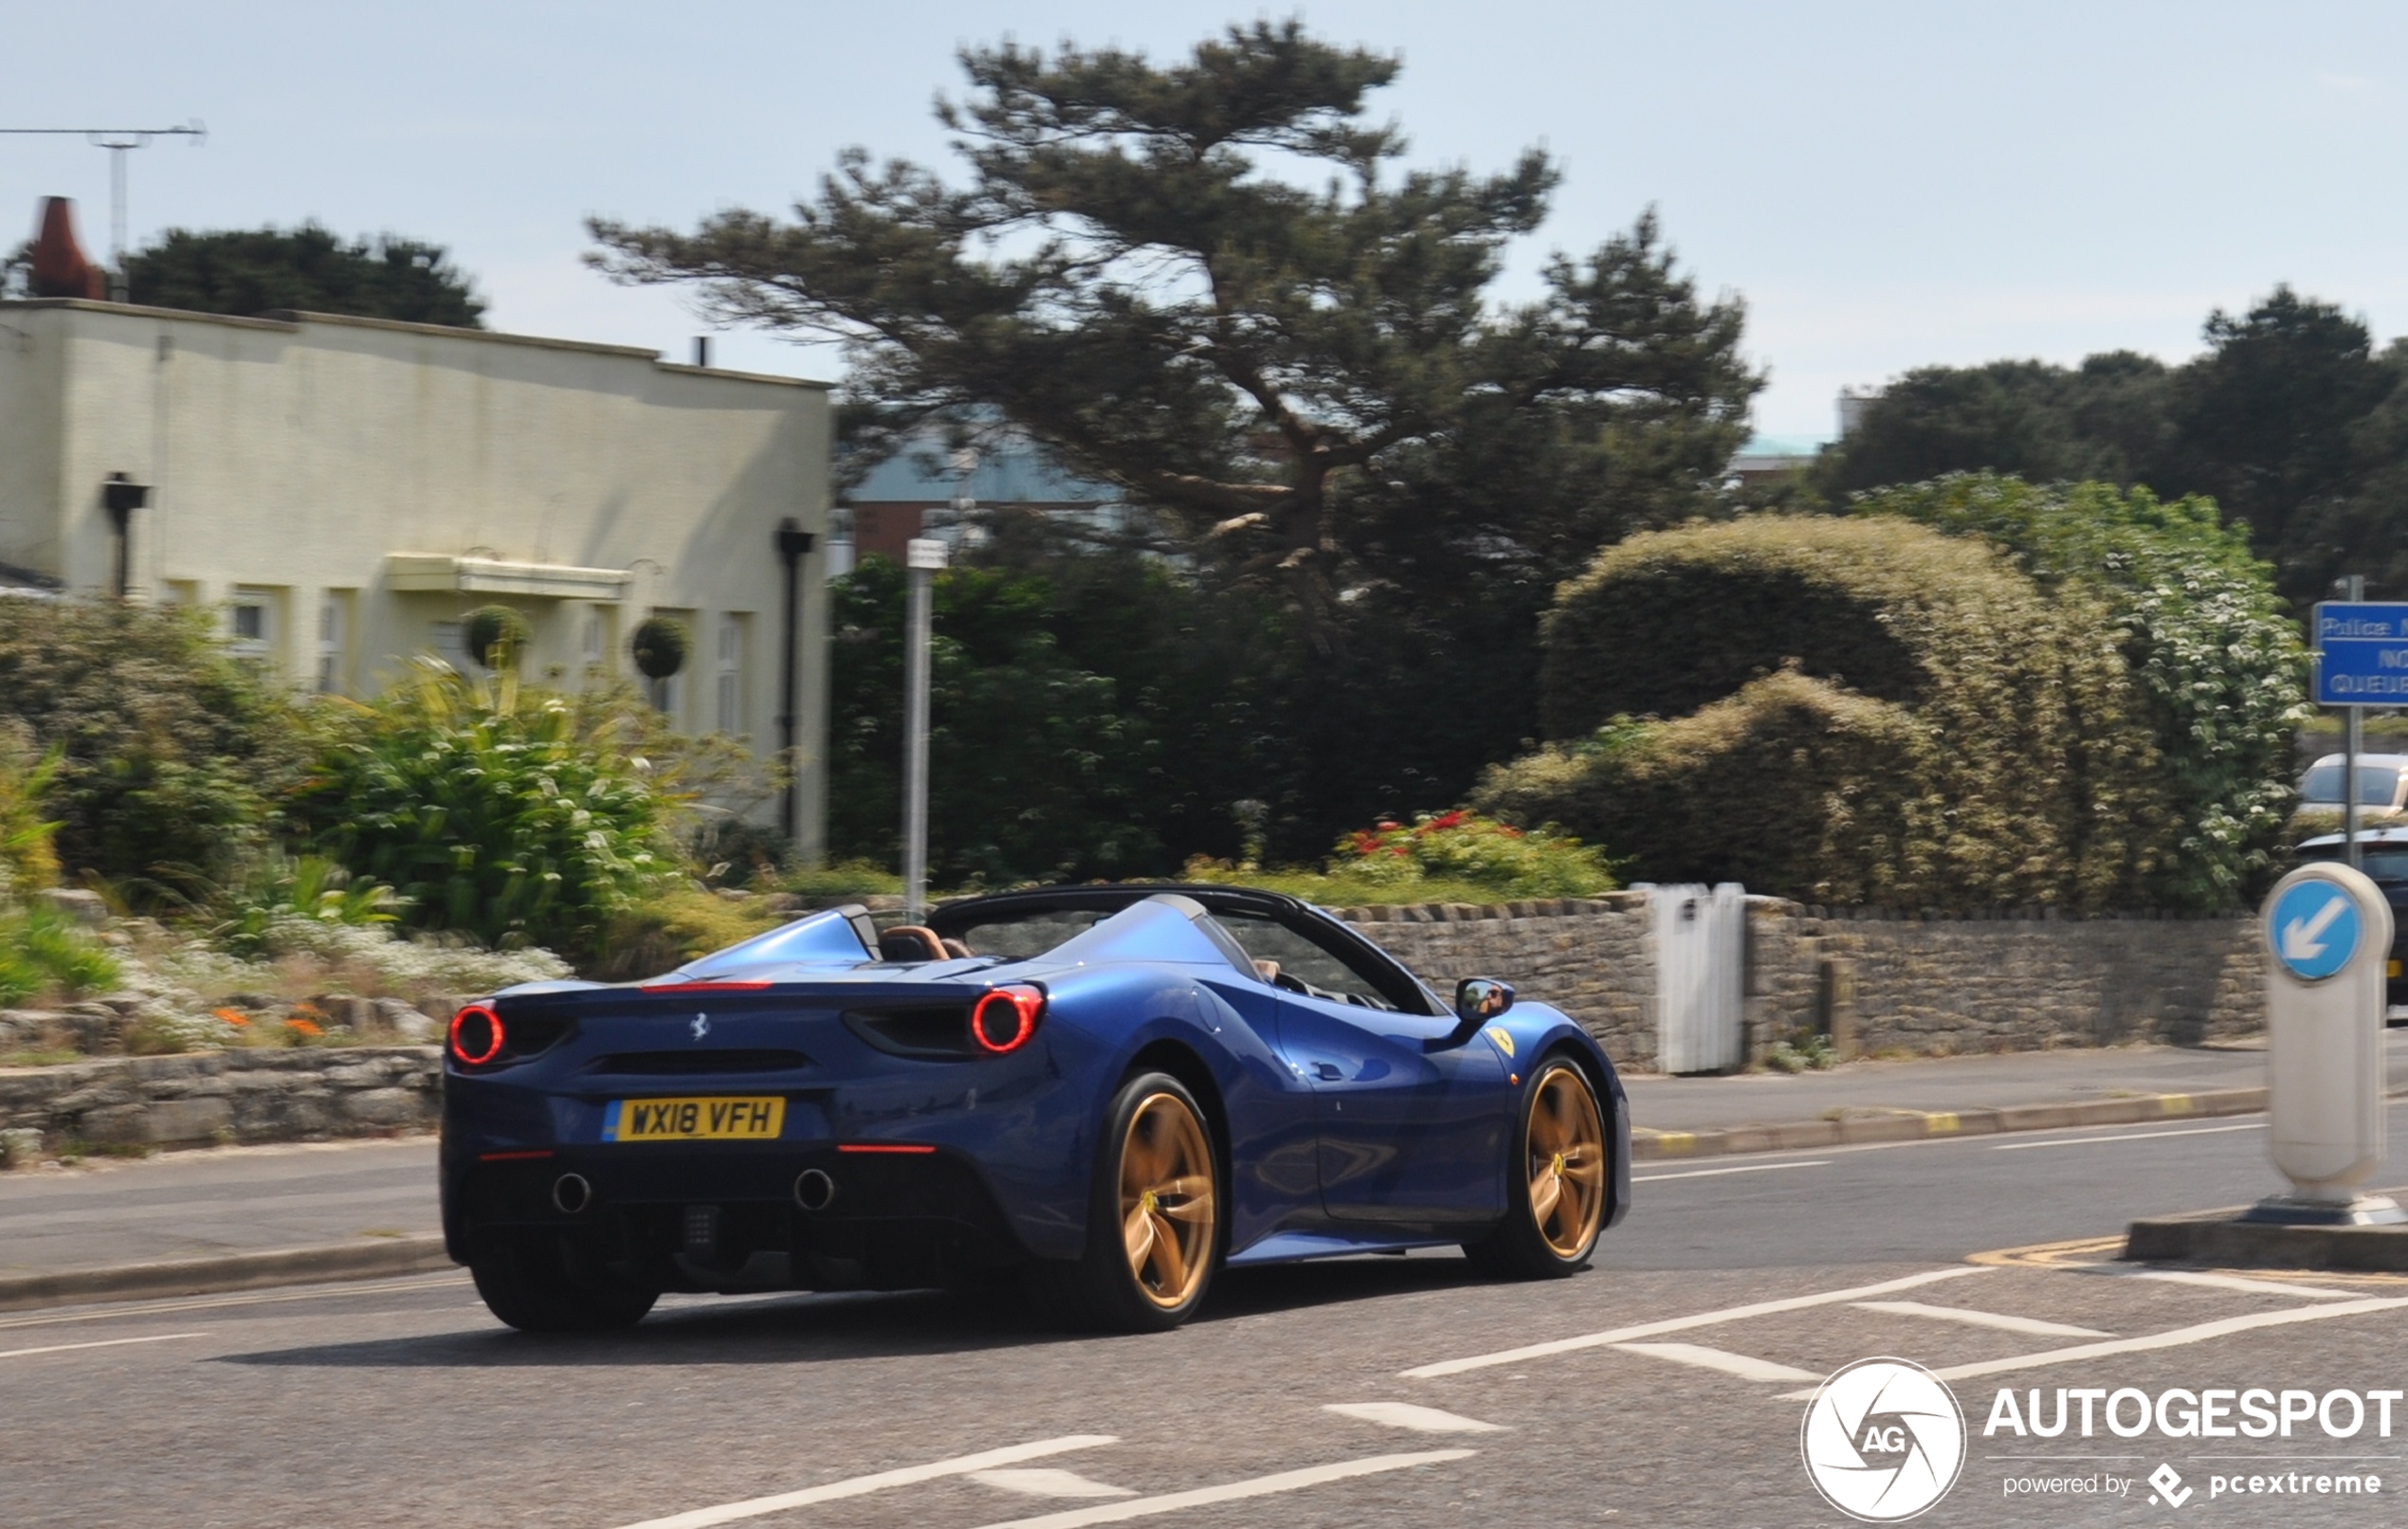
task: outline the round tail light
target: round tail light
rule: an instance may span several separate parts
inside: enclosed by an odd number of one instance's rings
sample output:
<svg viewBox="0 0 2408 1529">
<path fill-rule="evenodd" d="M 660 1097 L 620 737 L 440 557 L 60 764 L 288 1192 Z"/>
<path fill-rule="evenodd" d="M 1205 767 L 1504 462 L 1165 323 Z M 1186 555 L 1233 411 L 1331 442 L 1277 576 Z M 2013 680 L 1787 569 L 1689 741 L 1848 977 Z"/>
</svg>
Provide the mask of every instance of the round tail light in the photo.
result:
<svg viewBox="0 0 2408 1529">
<path fill-rule="evenodd" d="M 448 1033 L 448 1046 L 452 1056 L 461 1064 L 473 1066 L 490 1062 L 500 1054 L 504 1045 L 504 1031 L 502 1022 L 492 1009 L 483 1005 L 471 1005 L 461 1010 L 451 1021 Z"/>
<path fill-rule="evenodd" d="M 1047 1001 L 1043 992 L 1031 986 L 1015 985 L 995 989 L 981 996 L 973 1009 L 971 1019 L 972 1039 L 983 1051 L 998 1055 L 1010 1053 L 1023 1047 L 1033 1035 Z"/>
</svg>

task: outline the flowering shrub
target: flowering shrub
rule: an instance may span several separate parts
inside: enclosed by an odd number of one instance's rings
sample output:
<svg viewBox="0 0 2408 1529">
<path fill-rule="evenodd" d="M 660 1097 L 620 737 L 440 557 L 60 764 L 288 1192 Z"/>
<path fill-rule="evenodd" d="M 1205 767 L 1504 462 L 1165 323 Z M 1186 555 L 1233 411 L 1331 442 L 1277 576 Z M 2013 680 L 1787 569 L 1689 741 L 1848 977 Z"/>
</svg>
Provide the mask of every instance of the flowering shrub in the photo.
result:
<svg viewBox="0 0 2408 1529">
<path fill-rule="evenodd" d="M 1391 886 L 1426 880 L 1469 883 L 1504 898 L 1587 896 L 1614 889 L 1616 883 L 1603 854 L 1578 840 L 1539 830 L 1524 830 L 1460 808 L 1442 814 L 1419 814 L 1411 826 L 1386 820 L 1341 839 L 1328 868 L 1333 877 L 1355 878 Z"/>
</svg>

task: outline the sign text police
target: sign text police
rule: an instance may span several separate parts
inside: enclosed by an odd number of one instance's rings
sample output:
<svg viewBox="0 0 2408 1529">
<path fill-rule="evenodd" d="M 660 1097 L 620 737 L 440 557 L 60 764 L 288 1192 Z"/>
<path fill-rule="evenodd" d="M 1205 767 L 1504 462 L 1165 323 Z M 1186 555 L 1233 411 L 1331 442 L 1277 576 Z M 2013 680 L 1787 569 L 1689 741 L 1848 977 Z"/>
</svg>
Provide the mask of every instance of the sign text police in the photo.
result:
<svg viewBox="0 0 2408 1529">
<path fill-rule="evenodd" d="M 2400 705 L 2408 702 L 2408 603 L 2326 602 L 2315 607 L 2314 636 L 2316 654 L 2315 702 L 2330 706 Z"/>
</svg>

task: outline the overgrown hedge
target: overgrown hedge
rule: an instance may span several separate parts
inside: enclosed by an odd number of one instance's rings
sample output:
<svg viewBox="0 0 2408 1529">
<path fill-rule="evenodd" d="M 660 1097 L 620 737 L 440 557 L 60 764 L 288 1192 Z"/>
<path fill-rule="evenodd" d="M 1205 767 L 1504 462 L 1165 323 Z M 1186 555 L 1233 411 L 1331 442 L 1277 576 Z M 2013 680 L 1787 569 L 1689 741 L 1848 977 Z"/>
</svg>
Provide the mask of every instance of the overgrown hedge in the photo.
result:
<svg viewBox="0 0 2408 1529">
<path fill-rule="evenodd" d="M 1852 514 L 1908 519 L 1957 536 L 1984 537 L 2000 547 L 2047 590 L 2083 589 L 2105 604 L 2153 737 L 2177 837 L 2144 895 L 2158 906 L 2220 908 L 2249 900 L 2279 856 L 2292 797 L 2293 732 L 2306 718 L 2307 648 L 2274 592 L 2274 570 L 2251 555 L 2247 526 L 2224 524 L 2214 501 L 2199 497 L 2160 502 L 2143 487 L 2122 492 L 2107 484 L 2039 485 L 1992 474 L 1960 474 L 1855 497 Z"/>
<path fill-rule="evenodd" d="M 303 774 L 311 744 L 280 684 L 225 653 L 205 615 L 119 603 L 0 599 L 0 723 L 13 723 L 22 744 L 61 756 L 43 805 L 60 823 L 56 853 L 65 866 L 99 872 L 137 902 L 223 883 L 273 834 L 279 798 Z"/>
<path fill-rule="evenodd" d="M 1545 716 L 1556 743 L 1537 756 L 1491 771 L 1474 803 L 1528 821 L 1556 821 L 1630 859 L 1629 876 L 1648 880 L 1742 880 L 1759 890 L 1817 901 L 1957 907 L 2040 902 L 2085 910 L 2140 901 L 2174 838 L 2168 792 L 2106 608 L 2080 587 L 2046 592 L 1992 547 L 1889 519 L 1767 516 L 1640 536 L 1613 547 L 1561 591 L 1546 624 Z"/>
</svg>

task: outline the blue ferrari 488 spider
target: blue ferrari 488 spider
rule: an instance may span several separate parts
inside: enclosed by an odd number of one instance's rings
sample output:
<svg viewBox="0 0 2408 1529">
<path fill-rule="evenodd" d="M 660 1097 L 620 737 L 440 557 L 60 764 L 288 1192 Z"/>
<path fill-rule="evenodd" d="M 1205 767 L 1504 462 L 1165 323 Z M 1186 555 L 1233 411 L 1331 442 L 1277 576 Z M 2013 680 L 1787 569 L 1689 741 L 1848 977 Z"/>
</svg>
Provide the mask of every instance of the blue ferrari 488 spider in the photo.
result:
<svg viewBox="0 0 2408 1529">
<path fill-rule="evenodd" d="M 1451 1006 L 1349 926 L 1293 899 L 1232 886 L 1083 886 L 999 894 L 944 904 L 923 925 L 879 929 L 858 906 L 816 914 L 642 984 L 527 984 L 462 1010 L 449 1026 L 440 1178 L 447 1244 L 501 1320 L 527 1330 L 593 1330 L 637 1322 L 664 1291 L 896 1289 L 1022 1275 L 1055 1307 L 1110 1328 L 1165 1330 L 1195 1313 L 1220 1266 L 1456 1244 L 1494 1272 L 1540 1278 L 1576 1271 L 1629 1206 L 1629 1113 L 1614 1068 L 1578 1024 L 1489 977 L 1465 978 Z"/>
</svg>

